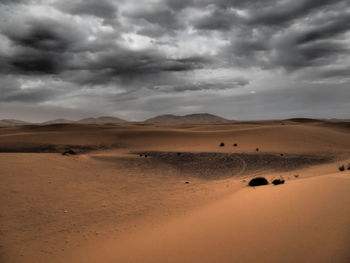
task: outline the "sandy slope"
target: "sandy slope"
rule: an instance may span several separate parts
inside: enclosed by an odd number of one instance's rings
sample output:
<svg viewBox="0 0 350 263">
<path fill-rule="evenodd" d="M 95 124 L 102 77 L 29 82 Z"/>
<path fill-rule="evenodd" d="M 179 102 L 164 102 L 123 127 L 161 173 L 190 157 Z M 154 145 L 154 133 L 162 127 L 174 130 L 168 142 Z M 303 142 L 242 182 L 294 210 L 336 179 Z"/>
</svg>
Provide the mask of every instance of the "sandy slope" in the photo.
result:
<svg viewBox="0 0 350 263">
<path fill-rule="evenodd" d="M 326 176 L 337 171 L 338 164 L 350 162 L 350 137 L 348 122 L 289 122 L 268 122 L 213 125 L 190 125 L 168 126 L 139 124 L 95 125 L 64 124 L 44 126 L 0 127 L 0 262 L 38 263 L 45 262 L 83 262 L 86 253 L 90 262 L 104 262 L 116 256 L 121 256 L 119 262 L 127 262 L 125 257 L 138 253 L 145 262 L 153 262 L 152 257 L 160 258 L 158 262 L 222 262 L 239 256 L 242 262 L 265 262 L 249 258 L 248 252 L 251 248 L 259 251 L 253 255 L 263 254 L 262 259 L 275 260 L 266 262 L 289 262 L 281 259 L 282 253 L 295 261 L 290 262 L 315 262 L 319 255 L 326 260 L 334 251 L 335 246 L 339 249 L 331 262 L 341 262 L 347 256 L 341 244 L 349 235 L 348 227 L 344 224 L 349 214 L 348 206 L 349 172 Z M 283 176 L 288 180 L 286 185 L 253 190 L 245 187 L 247 181 L 242 180 L 261 173 L 268 178 Z M 67 146 L 85 153 L 74 156 L 63 156 L 59 153 Z M 323 249 L 317 253 L 314 260 L 305 261 L 313 252 L 317 245 Z M 146 159 L 130 152 L 150 153 Z M 156 248 L 161 245 L 165 254 L 159 254 Z M 318 162 L 313 159 L 319 157 L 331 159 Z M 225 148 L 217 145 L 222 141 L 226 143 Z M 299 261 L 292 255 L 301 255 Z M 156 246 L 151 245 L 150 240 L 154 240 Z M 254 152 L 256 147 L 260 149 L 259 153 Z M 135 262 L 144 262 L 136 257 Z M 232 143 L 238 143 L 238 147 L 233 147 Z"/>
<path fill-rule="evenodd" d="M 191 214 L 177 219 L 154 229 L 142 231 L 115 241 L 109 241 L 80 252 L 72 256 L 73 262 L 204 262 L 251 262 L 286 262 L 295 263 L 299 262 L 318 263 L 340 262 L 349 263 L 350 257 L 350 172 L 292 181 L 283 186 L 266 186 L 253 189 L 243 189 L 218 202 L 195 211 Z"/>
</svg>

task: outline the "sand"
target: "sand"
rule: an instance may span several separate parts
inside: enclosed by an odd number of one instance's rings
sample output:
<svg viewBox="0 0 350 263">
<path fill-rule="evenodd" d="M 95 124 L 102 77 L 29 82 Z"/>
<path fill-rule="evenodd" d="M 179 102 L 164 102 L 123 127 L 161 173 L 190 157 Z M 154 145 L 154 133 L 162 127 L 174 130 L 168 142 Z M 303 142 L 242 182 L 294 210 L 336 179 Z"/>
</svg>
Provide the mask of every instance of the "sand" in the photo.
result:
<svg viewBox="0 0 350 263">
<path fill-rule="evenodd" d="M 202 208 L 155 229 L 142 231 L 125 237 L 119 240 L 109 241 L 80 252 L 72 258 L 74 262 L 243 262 L 305 262 L 314 263 L 342 262 L 347 263 L 350 259 L 349 245 L 350 241 L 350 200 L 349 196 L 350 178 L 350 173 L 345 174 L 334 174 L 300 180 L 293 181 L 281 186 L 268 186 L 251 189 L 245 188 L 211 205 Z"/>
<path fill-rule="evenodd" d="M 148 124 L 83 125 L 79 124 L 36 125 L 0 128 L 0 258 L 2 262 L 223 262 L 350 262 L 350 171 L 338 172 L 338 165 L 350 163 L 350 141 L 349 126 L 347 122 L 310 122 L 290 121 L 284 122 L 271 121 L 267 122 L 221 124 L 213 125 L 187 125 L 167 126 Z M 258 175 L 270 179 L 282 177 L 287 180 L 285 185 L 250 188 L 246 186 L 249 179 Z M 77 155 L 63 156 L 59 153 L 68 146 L 77 151 Z M 220 142 L 225 142 L 225 147 L 218 147 Z"/>
</svg>

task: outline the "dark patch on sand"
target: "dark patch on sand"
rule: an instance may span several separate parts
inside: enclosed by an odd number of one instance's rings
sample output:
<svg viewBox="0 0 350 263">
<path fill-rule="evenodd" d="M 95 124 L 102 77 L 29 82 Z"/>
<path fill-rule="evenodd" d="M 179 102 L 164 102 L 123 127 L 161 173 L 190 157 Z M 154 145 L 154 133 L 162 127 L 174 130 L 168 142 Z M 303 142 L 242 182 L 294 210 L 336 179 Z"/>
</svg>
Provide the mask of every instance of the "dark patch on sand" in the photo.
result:
<svg viewBox="0 0 350 263">
<path fill-rule="evenodd" d="M 74 150 L 78 154 L 85 153 L 93 151 L 109 149 L 110 147 L 103 145 L 67 145 L 69 144 L 61 145 L 50 144 L 28 143 L 24 143 L 17 142 L 15 143 L 2 143 L 0 146 L 0 153 L 63 153 L 66 149 L 70 149 Z"/>
<path fill-rule="evenodd" d="M 285 154 L 282 158 L 279 154 L 269 153 L 230 153 L 200 152 L 196 153 L 190 152 L 184 152 L 179 155 L 175 152 L 168 152 L 148 151 L 146 152 L 138 152 L 133 154 L 146 154 L 150 157 L 149 160 L 154 165 L 166 165 L 184 175 L 209 179 L 225 178 L 233 176 L 246 175 L 254 173 L 262 173 L 272 171 L 276 171 L 281 172 L 290 171 L 314 165 L 331 162 L 333 161 L 333 157 L 320 155 L 303 154 L 299 155 L 295 154 Z"/>
</svg>

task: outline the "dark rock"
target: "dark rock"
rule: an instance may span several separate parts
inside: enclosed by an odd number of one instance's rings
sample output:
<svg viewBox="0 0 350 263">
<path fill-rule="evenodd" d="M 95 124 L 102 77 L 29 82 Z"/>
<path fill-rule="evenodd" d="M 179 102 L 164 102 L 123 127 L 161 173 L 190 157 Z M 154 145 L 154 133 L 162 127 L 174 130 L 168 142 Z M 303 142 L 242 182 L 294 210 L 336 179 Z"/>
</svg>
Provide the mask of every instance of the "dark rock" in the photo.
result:
<svg viewBox="0 0 350 263">
<path fill-rule="evenodd" d="M 223 143 L 222 141 L 219 145 L 220 147 L 224 147 L 225 145 L 224 141 Z"/>
<path fill-rule="evenodd" d="M 249 186 L 253 187 L 255 186 L 268 185 L 268 181 L 263 177 L 258 177 L 251 179 L 249 182 Z"/>
<path fill-rule="evenodd" d="M 259 150 L 259 148 L 256 148 L 256 152 L 260 151 Z"/>
<path fill-rule="evenodd" d="M 272 182 L 273 186 L 274 185 L 284 184 L 285 180 L 281 179 L 274 179 Z"/>
<path fill-rule="evenodd" d="M 63 155 L 75 155 L 76 153 L 76 152 L 70 149 L 66 149 L 62 154 Z"/>
<path fill-rule="evenodd" d="M 185 184 L 189 184 L 188 180 L 187 182 L 186 180 Z"/>
<path fill-rule="evenodd" d="M 239 145 L 236 143 L 234 143 L 233 146 L 236 147 Z"/>
</svg>

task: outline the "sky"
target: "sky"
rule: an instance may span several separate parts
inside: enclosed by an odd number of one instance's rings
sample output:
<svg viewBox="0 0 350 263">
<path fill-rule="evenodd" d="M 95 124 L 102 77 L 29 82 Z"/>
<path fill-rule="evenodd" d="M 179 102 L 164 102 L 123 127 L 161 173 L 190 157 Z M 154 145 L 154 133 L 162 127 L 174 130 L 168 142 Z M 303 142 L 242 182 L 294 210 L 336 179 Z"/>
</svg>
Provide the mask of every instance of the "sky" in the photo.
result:
<svg viewBox="0 0 350 263">
<path fill-rule="evenodd" d="M 180 115 L 206 112 L 237 120 L 278 119 L 297 117 L 330 118 L 350 118 L 350 0 L 267 0 L 263 1 L 243 0 L 58 0 L 0 0 L 0 119 L 11 118 L 32 121 L 45 121 L 50 119 L 63 118 L 76 120 L 84 117 L 115 116 L 130 120 L 141 120 L 161 114 L 175 114 Z"/>
</svg>

